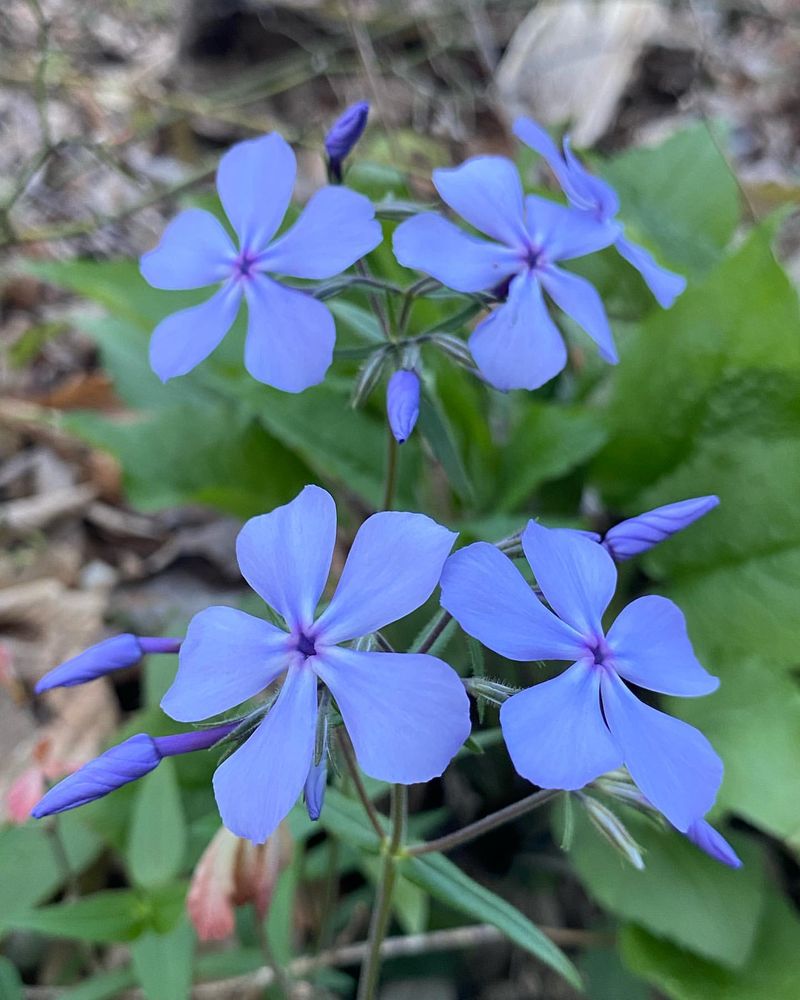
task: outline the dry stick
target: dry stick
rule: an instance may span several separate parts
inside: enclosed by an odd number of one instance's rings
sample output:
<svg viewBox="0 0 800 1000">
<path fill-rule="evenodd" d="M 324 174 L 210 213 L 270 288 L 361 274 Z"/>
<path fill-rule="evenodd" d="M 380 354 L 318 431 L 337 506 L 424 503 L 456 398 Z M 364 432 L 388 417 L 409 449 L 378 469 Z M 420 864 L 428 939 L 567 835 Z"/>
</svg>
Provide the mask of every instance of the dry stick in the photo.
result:
<svg viewBox="0 0 800 1000">
<path fill-rule="evenodd" d="M 359 798 L 377 835 L 382 842 L 386 838 L 386 833 L 381 823 L 379 815 L 367 792 L 362 779 L 358 765 L 348 738 L 345 733 L 339 732 L 339 743 L 349 773 L 354 783 Z"/>
<path fill-rule="evenodd" d="M 491 925 L 481 924 L 411 935 L 385 938 L 380 950 L 382 959 L 409 957 L 436 952 L 465 949 L 501 943 L 507 940 L 503 933 Z M 263 966 L 254 972 L 235 977 L 195 985 L 192 991 L 192 1000 L 216 1000 L 221 996 L 247 996 L 271 985 L 273 981 L 272 970 Z M 294 960 L 287 966 L 287 970 L 296 980 L 308 976 L 322 968 L 355 965 L 362 961 L 367 951 L 367 941 L 327 949 L 315 956 L 304 956 Z M 541 931 L 556 944 L 563 947 L 590 947 L 609 944 L 609 936 L 575 929 L 540 927 Z M 58 1000 L 66 993 L 66 989 L 47 987 L 27 987 L 24 994 L 27 1000 Z M 124 995 L 139 998 L 143 994 L 137 989 Z"/>
</svg>

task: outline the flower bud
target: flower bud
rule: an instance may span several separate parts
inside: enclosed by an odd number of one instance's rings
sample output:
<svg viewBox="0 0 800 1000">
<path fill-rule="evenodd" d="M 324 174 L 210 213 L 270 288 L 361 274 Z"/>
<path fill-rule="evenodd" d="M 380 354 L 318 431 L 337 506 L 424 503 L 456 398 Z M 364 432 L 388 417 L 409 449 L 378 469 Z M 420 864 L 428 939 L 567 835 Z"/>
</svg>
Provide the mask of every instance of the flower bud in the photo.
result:
<svg viewBox="0 0 800 1000">
<path fill-rule="evenodd" d="M 623 561 L 650 549 L 673 534 L 687 527 L 719 504 L 719 498 L 713 494 L 665 505 L 621 522 L 609 530 L 603 539 L 602 543 L 616 561 Z"/>
<path fill-rule="evenodd" d="M 45 792 L 46 787 L 43 769 L 38 765 L 33 765 L 27 769 L 15 779 L 5 794 L 4 801 L 6 811 L 8 818 L 12 824 L 19 825 L 25 823 L 30 817 L 34 808 Z"/>
<path fill-rule="evenodd" d="M 339 183 L 342 179 L 342 162 L 351 151 L 361 136 L 366 126 L 369 112 L 369 102 L 362 101 L 350 106 L 333 124 L 326 135 L 324 144 L 328 159 L 330 177 Z"/>
<path fill-rule="evenodd" d="M 394 372 L 389 381 L 387 388 L 387 411 L 389 423 L 393 434 L 399 444 L 404 443 L 413 431 L 419 415 L 420 395 L 420 380 L 415 372 L 402 369 Z"/>
<path fill-rule="evenodd" d="M 713 828 L 706 820 L 700 819 L 691 824 L 686 833 L 688 839 L 712 858 L 732 868 L 742 868 L 742 862 L 731 846 L 720 833 Z"/>
<path fill-rule="evenodd" d="M 643 870 L 645 866 L 641 852 L 641 848 L 621 821 L 614 813 L 597 800 L 583 793 L 580 798 L 589 818 L 593 825 L 621 856 L 636 869 Z"/>
<path fill-rule="evenodd" d="M 49 790 L 31 811 L 33 817 L 38 818 L 72 809 L 96 800 L 126 784 L 139 779 L 155 769 L 164 757 L 210 748 L 231 731 L 238 723 L 228 723 L 216 727 L 162 737 L 152 737 L 146 734 L 136 734 L 92 760 Z"/>
<path fill-rule="evenodd" d="M 39 680 L 35 688 L 37 694 L 58 687 L 76 686 L 115 671 L 135 666 L 144 655 L 151 653 L 176 653 L 182 644 L 180 639 L 140 637 L 127 633 L 110 638 L 92 646 L 52 670 Z"/>
<path fill-rule="evenodd" d="M 306 806 L 309 818 L 313 821 L 317 821 L 321 813 L 324 803 L 327 778 L 327 759 L 323 757 L 319 763 L 312 764 L 305 783 L 304 794 Z"/>
<path fill-rule="evenodd" d="M 235 927 L 235 907 L 252 903 L 262 921 L 268 911 L 279 875 L 291 861 L 292 843 L 287 824 L 283 822 L 264 844 L 257 845 L 248 840 L 238 837 L 223 827 L 216 833 L 201 857 L 193 873 L 187 898 L 187 908 L 190 919 L 201 941 L 223 940 L 233 935 Z"/>
</svg>

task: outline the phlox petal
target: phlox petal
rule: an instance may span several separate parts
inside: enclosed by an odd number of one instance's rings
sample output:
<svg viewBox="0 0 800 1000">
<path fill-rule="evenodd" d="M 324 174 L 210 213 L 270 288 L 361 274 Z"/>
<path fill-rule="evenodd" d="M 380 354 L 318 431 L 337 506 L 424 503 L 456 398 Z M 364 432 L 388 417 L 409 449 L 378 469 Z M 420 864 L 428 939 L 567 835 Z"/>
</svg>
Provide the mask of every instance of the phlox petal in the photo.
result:
<svg viewBox="0 0 800 1000">
<path fill-rule="evenodd" d="M 613 365 L 619 361 L 611 330 L 601 297 L 592 284 L 582 277 L 554 266 L 549 266 L 538 272 L 541 282 L 548 294 L 564 312 L 580 325 L 598 346 L 602 357 Z"/>
<path fill-rule="evenodd" d="M 742 866 L 742 862 L 732 847 L 725 838 L 704 819 L 693 821 L 686 832 L 687 838 L 710 857 L 732 868 L 738 869 Z"/>
<path fill-rule="evenodd" d="M 315 637 L 326 645 L 338 643 L 365 635 L 404 617 L 428 599 L 439 581 L 443 566 L 457 535 L 422 514 L 387 511 L 373 514 L 359 528 L 330 604 L 315 624 Z"/>
<path fill-rule="evenodd" d="M 315 673 L 306 665 L 295 665 L 290 668 L 280 694 L 264 720 L 246 742 L 221 764 L 215 773 L 213 781 L 216 800 L 225 826 L 237 836 L 248 838 L 255 843 L 264 843 L 291 809 L 302 791 L 313 756 L 317 708 L 317 682 Z"/>
<path fill-rule="evenodd" d="M 425 213 L 406 220 L 397 227 L 393 236 L 393 249 L 398 262 L 404 266 L 425 272 L 450 288 L 463 292 L 474 292 L 493 289 L 523 266 L 520 251 L 470 235 L 439 214 Z"/>
<path fill-rule="evenodd" d="M 696 729 L 641 702 L 611 670 L 605 670 L 601 682 L 602 704 L 608 726 L 622 752 L 624 763 L 641 792 L 680 832 L 686 832 L 692 823 L 706 814 L 713 804 L 723 776 L 723 764 L 707 739 Z"/>
<path fill-rule="evenodd" d="M 430 655 L 369 652 L 333 647 L 314 658 L 314 668 L 335 697 L 360 765 L 366 774 L 379 780 L 408 784 L 427 781 L 440 776 L 470 733 L 469 701 L 463 684 L 454 670 L 442 661 Z"/>
<path fill-rule="evenodd" d="M 368 198 L 347 188 L 329 186 L 319 190 L 309 200 L 298 219 L 290 229 L 267 248 L 259 257 L 259 267 L 271 272 L 307 279 L 327 279 L 342 272 L 378 245 L 383 237 L 380 224 L 374 217 L 374 207 Z"/>
<path fill-rule="evenodd" d="M 510 159 L 498 156 L 476 156 L 454 168 L 440 168 L 433 171 L 433 182 L 443 200 L 457 213 L 478 230 L 508 246 L 521 248 L 526 245 L 524 217 L 523 189 L 517 168 Z"/>
<path fill-rule="evenodd" d="M 288 668 L 291 655 L 289 648 L 290 636 L 267 622 L 233 608 L 218 606 L 205 609 L 192 618 L 180 651 L 178 673 L 162 700 L 161 707 L 172 718 L 183 722 L 198 721 L 229 710 L 259 693 Z"/>
<path fill-rule="evenodd" d="M 476 327 L 471 336 L 469 346 L 478 368 L 490 384 L 503 391 L 514 389 L 536 389 L 557 375 L 566 365 L 567 353 L 563 338 L 549 314 L 538 281 L 529 273 L 519 275 L 512 280 L 506 303 L 494 309 L 491 314 Z"/>
<path fill-rule="evenodd" d="M 241 248 L 254 252 L 264 249 L 279 227 L 289 206 L 296 176 L 296 159 L 293 151 L 287 142 L 276 132 L 237 143 L 221 158 L 217 174 L 217 189 L 226 214 L 239 238 Z"/>
<path fill-rule="evenodd" d="M 661 596 L 651 595 L 635 600 L 624 608 L 608 632 L 607 640 L 612 652 L 614 669 L 627 680 L 642 687 L 670 695 L 690 697 L 709 694 L 719 686 L 719 680 L 704 669 L 695 656 L 687 632 L 685 616 L 673 602 Z"/>
<path fill-rule="evenodd" d="M 528 232 L 535 246 L 549 263 L 581 257 L 610 246 L 619 235 L 621 228 L 617 222 L 599 219 L 591 213 L 562 205 L 548 199 L 529 194 L 525 199 Z"/>
<path fill-rule="evenodd" d="M 615 247 L 622 257 L 626 260 L 639 272 L 660 305 L 664 308 L 670 308 L 686 288 L 687 283 L 684 277 L 661 266 L 645 248 L 619 236 L 614 243 Z"/>
<path fill-rule="evenodd" d="M 336 537 L 336 508 L 332 496 L 318 486 L 307 486 L 289 503 L 247 521 L 238 536 L 236 546 L 237 559 L 242 574 L 253 590 L 285 619 L 292 628 L 306 629 L 310 626 L 329 573 Z"/>
<path fill-rule="evenodd" d="M 149 358 L 151 368 L 162 381 L 187 373 L 208 357 L 220 343 L 233 324 L 239 309 L 241 298 L 241 289 L 238 283 L 229 281 L 206 302 L 171 314 L 161 321 L 154 330 L 150 341 Z"/>
<path fill-rule="evenodd" d="M 589 172 L 574 154 L 569 137 L 565 136 L 563 141 L 564 157 L 567 164 L 571 181 L 572 193 L 565 191 L 572 203 L 579 207 L 586 207 L 592 209 L 601 218 L 605 220 L 613 218 L 619 211 L 619 199 L 615 190 L 605 181 Z"/>
<path fill-rule="evenodd" d="M 518 693 L 503 704 L 500 711 L 500 721 L 505 741 L 516 770 L 528 780 L 544 788 L 579 789 L 602 774 L 620 767 L 622 755 L 603 720 L 600 708 L 598 670 L 590 663 L 578 662 L 561 675 Z"/>
<path fill-rule="evenodd" d="M 522 533 L 523 550 L 546 599 L 557 614 L 584 637 L 597 639 L 602 636 L 601 618 L 613 595 L 618 575 L 613 560 L 602 547 L 580 533 L 569 529 L 555 529 L 547 528 L 531 520 Z"/>
<path fill-rule="evenodd" d="M 157 246 L 142 256 L 139 268 L 146 281 L 154 288 L 170 290 L 192 289 L 221 282 L 229 276 L 236 254 L 232 241 L 219 221 L 209 212 L 199 209 L 189 209 L 176 216 L 166 227 Z"/>
<path fill-rule="evenodd" d="M 478 542 L 456 551 L 446 562 L 441 581 L 441 602 L 466 632 L 491 649 L 510 659 L 524 661 L 544 659 L 576 659 L 586 654 L 586 647 L 580 635 L 545 608 L 509 558 L 490 543 Z"/>
<path fill-rule="evenodd" d="M 295 393 L 322 382 L 332 361 L 335 338 L 335 325 L 333 317 L 327 306 L 310 295 L 275 282 L 262 274 L 247 282 L 245 289 L 249 313 L 245 352 L 245 366 L 253 378 L 284 391 Z"/>
</svg>

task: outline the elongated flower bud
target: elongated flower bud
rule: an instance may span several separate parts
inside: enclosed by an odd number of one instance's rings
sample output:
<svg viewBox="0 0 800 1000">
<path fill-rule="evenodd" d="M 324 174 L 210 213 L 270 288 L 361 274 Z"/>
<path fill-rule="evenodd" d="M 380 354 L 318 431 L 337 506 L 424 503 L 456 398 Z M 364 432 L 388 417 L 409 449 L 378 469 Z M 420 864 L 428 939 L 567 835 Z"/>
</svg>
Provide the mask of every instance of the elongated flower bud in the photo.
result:
<svg viewBox="0 0 800 1000">
<path fill-rule="evenodd" d="M 703 819 L 695 821 L 689 828 L 686 833 L 688 839 L 712 858 L 732 868 L 742 868 L 742 862 L 731 846 L 720 833 Z"/>
<path fill-rule="evenodd" d="M 237 723 L 229 723 L 216 727 L 163 737 L 152 737 L 146 734 L 136 734 L 92 760 L 49 790 L 31 811 L 31 815 L 38 818 L 72 809 L 100 798 L 119 787 L 143 777 L 156 768 L 164 757 L 211 747 L 231 731 Z"/>
<path fill-rule="evenodd" d="M 593 825 L 622 857 L 636 869 L 643 870 L 645 866 L 641 853 L 641 849 L 620 819 L 610 810 L 597 800 L 587 795 L 582 795 L 581 800 Z"/>
<path fill-rule="evenodd" d="M 182 644 L 180 639 L 153 637 L 138 637 L 128 632 L 108 639 L 94 645 L 50 671 L 40 679 L 35 688 L 36 694 L 58 687 L 68 687 L 82 684 L 114 671 L 131 667 L 137 664 L 143 655 L 151 653 L 176 653 Z"/>
<path fill-rule="evenodd" d="M 324 757 L 320 762 L 311 766 L 304 787 L 304 797 L 309 818 L 313 821 L 318 820 L 323 808 L 327 781 L 327 761 Z"/>
<path fill-rule="evenodd" d="M 420 380 L 415 372 L 407 370 L 398 370 L 391 376 L 387 388 L 387 414 L 392 433 L 399 444 L 404 443 L 413 431 L 419 415 L 420 393 Z"/>
<path fill-rule="evenodd" d="M 363 133 L 366 126 L 369 112 L 369 104 L 363 101 L 350 106 L 333 124 L 326 135 L 324 142 L 325 149 L 328 157 L 329 168 L 331 177 L 338 182 L 342 180 L 342 162 L 351 151 Z"/>
<path fill-rule="evenodd" d="M 712 495 L 689 499 L 659 507 L 645 513 L 621 522 L 607 532 L 602 543 L 616 561 L 622 561 L 646 551 L 675 533 L 687 527 L 719 504 L 719 497 Z"/>
</svg>

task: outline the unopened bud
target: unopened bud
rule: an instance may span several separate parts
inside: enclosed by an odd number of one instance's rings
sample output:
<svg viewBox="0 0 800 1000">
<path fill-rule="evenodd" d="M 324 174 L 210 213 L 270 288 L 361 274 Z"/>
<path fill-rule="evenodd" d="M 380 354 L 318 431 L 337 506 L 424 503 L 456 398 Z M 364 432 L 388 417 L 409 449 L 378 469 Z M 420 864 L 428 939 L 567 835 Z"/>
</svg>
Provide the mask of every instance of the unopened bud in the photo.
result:
<svg viewBox="0 0 800 1000">
<path fill-rule="evenodd" d="M 621 522 L 609 530 L 604 537 L 602 543 L 616 561 L 623 561 L 648 550 L 677 532 L 682 530 L 719 505 L 719 498 L 713 495 L 707 495 L 662 506 Z"/>
<path fill-rule="evenodd" d="M 638 870 L 643 870 L 645 866 L 642 856 L 642 848 L 636 842 L 630 833 L 618 817 L 598 800 L 582 793 L 580 799 L 592 824 L 625 860 Z"/>
<path fill-rule="evenodd" d="M 360 138 L 366 126 L 369 112 L 369 102 L 361 101 L 347 108 L 331 127 L 325 137 L 324 144 L 328 159 L 329 171 L 332 180 L 338 182 L 342 181 L 342 163 Z"/>
<path fill-rule="evenodd" d="M 182 640 L 162 637 L 140 637 L 126 633 L 108 639 L 94 645 L 50 671 L 37 682 L 35 690 L 38 694 L 53 688 L 79 685 L 118 670 L 135 666 L 144 655 L 152 653 L 177 653 Z"/>
<path fill-rule="evenodd" d="M 399 444 L 404 443 L 412 433 L 419 415 L 420 397 L 420 381 L 418 375 L 412 371 L 402 369 L 397 371 L 391 376 L 387 388 L 387 413 L 390 427 L 395 438 Z"/>
</svg>

